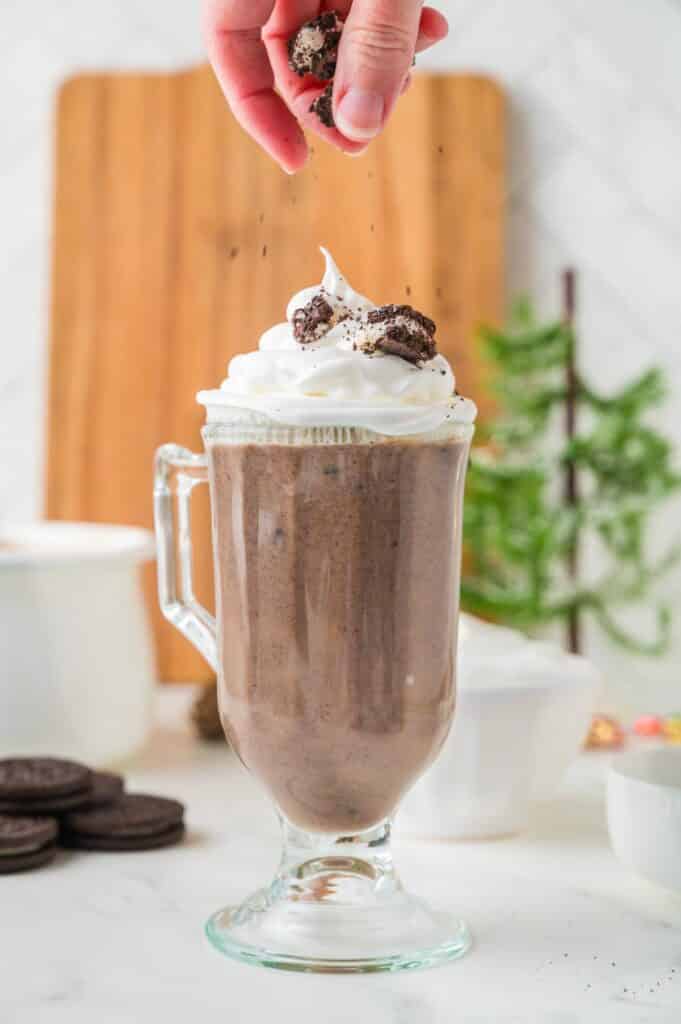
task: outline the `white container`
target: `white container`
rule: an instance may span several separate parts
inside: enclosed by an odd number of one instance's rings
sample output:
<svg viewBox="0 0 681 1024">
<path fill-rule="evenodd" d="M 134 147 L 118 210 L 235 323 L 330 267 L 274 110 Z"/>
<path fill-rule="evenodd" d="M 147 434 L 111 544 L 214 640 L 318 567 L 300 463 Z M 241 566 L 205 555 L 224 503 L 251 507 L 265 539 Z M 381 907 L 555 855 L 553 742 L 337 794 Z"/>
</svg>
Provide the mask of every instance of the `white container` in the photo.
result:
<svg viewBox="0 0 681 1024">
<path fill-rule="evenodd" d="M 614 852 L 621 861 L 639 875 L 668 889 L 681 893 L 681 749 L 669 747 L 616 755 L 613 759 L 608 779 L 607 794 L 608 827 Z"/>
<path fill-rule="evenodd" d="M 46 522 L 18 527 L 0 526 L 0 755 L 51 754 L 83 760 L 95 766 L 119 761 L 141 748 L 151 725 L 155 676 L 152 639 L 142 592 L 139 566 L 156 556 L 153 536 L 145 530 L 127 527 L 55 522 Z"/>
<path fill-rule="evenodd" d="M 527 826 L 532 801 L 550 798 L 586 736 L 600 686 L 600 675 L 585 659 L 568 654 L 555 647 L 530 641 L 521 634 L 462 615 L 460 625 L 456 714 L 452 730 L 438 758 L 403 801 L 397 825 L 405 834 L 444 838 L 487 838 L 517 833 Z"/>
</svg>

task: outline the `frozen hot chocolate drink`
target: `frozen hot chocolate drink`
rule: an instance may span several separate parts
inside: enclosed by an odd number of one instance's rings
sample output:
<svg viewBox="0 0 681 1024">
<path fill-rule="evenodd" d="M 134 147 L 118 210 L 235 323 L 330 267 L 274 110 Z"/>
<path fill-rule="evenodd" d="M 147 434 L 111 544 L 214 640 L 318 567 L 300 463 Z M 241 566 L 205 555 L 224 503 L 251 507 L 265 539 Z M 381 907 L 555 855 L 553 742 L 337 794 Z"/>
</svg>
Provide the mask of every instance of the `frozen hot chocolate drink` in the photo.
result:
<svg viewBox="0 0 681 1024">
<path fill-rule="evenodd" d="M 213 511 L 221 712 L 227 734 L 245 765 L 265 784 L 288 823 L 315 833 L 356 834 L 385 820 L 438 752 L 451 725 L 455 702 L 454 655 L 458 604 L 462 492 L 474 406 L 456 395 L 451 367 L 437 352 L 435 323 L 407 305 L 376 307 L 349 287 L 328 254 L 323 285 L 300 292 L 289 304 L 286 321 L 265 333 L 257 351 L 234 358 L 222 388 L 198 396 L 209 410 L 206 438 Z"/>
<path fill-rule="evenodd" d="M 244 764 L 265 786 L 280 812 L 284 848 L 274 881 L 238 905 L 216 911 L 205 926 L 216 949 L 235 959 L 289 970 L 351 972 L 414 968 L 462 956 L 471 940 L 464 922 L 409 895 L 401 885 L 390 854 L 390 819 L 405 792 L 436 756 L 449 730 L 455 706 L 455 667 L 463 486 L 475 407 L 457 394 L 451 367 L 437 351 L 435 322 L 406 304 L 377 307 L 353 290 L 327 254 L 323 284 L 298 293 L 289 304 L 286 321 L 265 332 L 256 351 L 233 358 L 223 387 L 197 396 L 207 409 L 203 455 L 169 444 L 158 450 L 154 490 L 160 603 L 165 615 L 218 671 L 220 711 L 226 732 Z M 214 619 L 193 595 L 189 502 L 195 484 L 210 482 L 217 609 Z"/>
<path fill-rule="evenodd" d="M 210 449 L 211 479 L 217 505 L 237 511 L 245 533 L 237 535 L 227 518 L 216 517 L 215 534 L 221 650 L 221 707 L 228 736 L 246 765 L 265 782 L 287 820 L 308 830 L 335 832 L 359 832 L 388 817 L 438 751 L 449 730 L 454 708 L 453 652 L 457 609 L 461 479 L 465 470 L 466 446 L 459 442 L 394 442 L 214 446 Z"/>
</svg>

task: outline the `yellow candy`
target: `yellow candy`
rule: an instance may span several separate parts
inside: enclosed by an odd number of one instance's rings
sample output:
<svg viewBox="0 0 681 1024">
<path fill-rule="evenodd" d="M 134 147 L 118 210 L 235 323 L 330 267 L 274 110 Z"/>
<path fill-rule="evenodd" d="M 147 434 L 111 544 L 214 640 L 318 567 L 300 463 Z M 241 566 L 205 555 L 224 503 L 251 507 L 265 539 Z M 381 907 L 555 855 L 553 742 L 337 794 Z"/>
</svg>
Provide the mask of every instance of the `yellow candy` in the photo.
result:
<svg viewBox="0 0 681 1024">
<path fill-rule="evenodd" d="M 622 745 L 624 740 L 624 734 L 621 727 L 615 718 L 603 715 L 595 715 L 592 720 L 591 726 L 584 745 L 587 750 L 600 750 L 617 749 Z"/>
<path fill-rule="evenodd" d="M 665 718 L 663 725 L 663 732 L 666 739 L 670 742 L 676 744 L 681 744 L 681 715 L 678 714 Z"/>
</svg>

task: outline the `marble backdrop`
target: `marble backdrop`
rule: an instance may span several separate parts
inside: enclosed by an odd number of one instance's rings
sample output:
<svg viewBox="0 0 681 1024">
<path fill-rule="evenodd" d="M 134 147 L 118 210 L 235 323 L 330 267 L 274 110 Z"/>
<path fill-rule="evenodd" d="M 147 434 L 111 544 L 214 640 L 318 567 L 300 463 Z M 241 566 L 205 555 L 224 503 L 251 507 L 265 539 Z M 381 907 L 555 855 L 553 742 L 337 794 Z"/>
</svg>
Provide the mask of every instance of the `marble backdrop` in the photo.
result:
<svg viewBox="0 0 681 1024">
<path fill-rule="evenodd" d="M 511 102 L 508 263 L 510 293 L 530 289 L 543 311 L 556 309 L 558 268 L 572 261 L 582 269 L 582 367 L 603 388 L 615 387 L 652 362 L 665 367 L 672 388 L 671 400 L 657 416 L 658 424 L 680 438 L 681 385 L 681 0 L 647 0 L 643 3 L 606 0 L 440 0 L 453 25 L 449 40 L 419 61 L 422 68 L 482 70 L 500 79 Z M 40 514 L 48 281 L 51 153 L 50 126 L 54 89 L 66 74 L 85 68 L 175 68 L 202 58 L 197 0 L 36 0 L 4 0 L 0 41 L 0 298 L 2 302 L 0 401 L 0 520 L 31 518 Z M 594 635 L 589 637 L 590 649 L 618 683 L 611 691 L 621 707 L 681 706 L 677 664 L 681 638 L 681 613 L 672 656 L 657 662 L 626 658 L 607 649 Z M 659 537 L 670 539 L 679 518 L 678 507 L 660 519 Z M 666 584 L 680 606 L 681 573 Z"/>
</svg>

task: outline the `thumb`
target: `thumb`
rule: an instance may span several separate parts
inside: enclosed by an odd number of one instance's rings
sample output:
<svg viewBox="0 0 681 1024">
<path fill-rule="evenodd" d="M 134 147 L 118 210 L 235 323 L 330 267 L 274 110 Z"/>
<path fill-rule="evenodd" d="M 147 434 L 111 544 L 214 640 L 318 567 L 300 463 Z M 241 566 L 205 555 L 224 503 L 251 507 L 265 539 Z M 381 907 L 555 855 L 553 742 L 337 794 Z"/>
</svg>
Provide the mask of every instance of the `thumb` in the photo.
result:
<svg viewBox="0 0 681 1024">
<path fill-rule="evenodd" d="M 339 131 L 350 140 L 366 141 L 377 135 L 382 129 L 400 93 L 413 61 L 420 22 L 422 0 L 353 0 L 341 39 L 334 89 L 334 116 Z"/>
</svg>

